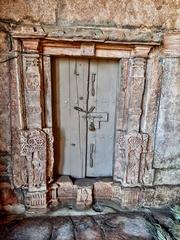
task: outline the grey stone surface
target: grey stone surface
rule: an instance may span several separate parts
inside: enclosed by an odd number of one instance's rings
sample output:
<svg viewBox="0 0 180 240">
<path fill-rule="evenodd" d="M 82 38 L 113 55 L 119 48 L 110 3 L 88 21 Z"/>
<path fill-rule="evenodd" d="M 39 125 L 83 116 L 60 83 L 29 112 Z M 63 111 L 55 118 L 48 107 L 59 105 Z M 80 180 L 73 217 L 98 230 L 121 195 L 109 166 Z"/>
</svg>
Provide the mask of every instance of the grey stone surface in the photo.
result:
<svg viewBox="0 0 180 240">
<path fill-rule="evenodd" d="M 180 80 L 179 82 L 180 76 L 180 58 L 169 58 L 164 60 L 164 66 L 162 84 L 161 95 L 160 100 L 159 113 L 157 125 L 156 141 L 155 145 L 154 166 L 156 168 L 180 168 L 180 137 L 179 139 L 180 133 Z M 175 183 L 179 183 L 178 177 Z"/>
<path fill-rule="evenodd" d="M 33 219 L 25 219 L 22 221 L 16 221 L 11 224 L 13 225 L 10 225 L 9 229 L 5 231 L 4 235 L 2 234 L 1 233 L 0 239 L 5 240 L 3 239 L 10 240 L 28 240 L 35 239 L 42 240 L 46 240 L 50 239 L 51 234 L 52 230 L 52 224 L 47 221 L 44 219 L 35 219 L 31 218 Z"/>
<path fill-rule="evenodd" d="M 46 217 L 26 218 L 20 217 L 19 219 L 15 218 L 1 218 L 0 223 L 0 239 L 13 240 L 36 240 L 34 239 L 43 240 L 69 240 L 73 239 L 82 240 L 103 240 L 107 239 L 120 240 L 127 240 L 131 239 L 136 240 L 148 240 L 152 239 L 152 238 L 146 227 L 147 220 L 139 214 L 131 212 L 131 213 L 126 212 L 126 213 L 103 214 L 91 216 L 52 217 Z"/>
<path fill-rule="evenodd" d="M 159 169 L 157 170 L 156 171 L 154 182 L 155 185 L 175 185 L 180 183 L 180 169 L 162 169 L 164 170 Z"/>
</svg>

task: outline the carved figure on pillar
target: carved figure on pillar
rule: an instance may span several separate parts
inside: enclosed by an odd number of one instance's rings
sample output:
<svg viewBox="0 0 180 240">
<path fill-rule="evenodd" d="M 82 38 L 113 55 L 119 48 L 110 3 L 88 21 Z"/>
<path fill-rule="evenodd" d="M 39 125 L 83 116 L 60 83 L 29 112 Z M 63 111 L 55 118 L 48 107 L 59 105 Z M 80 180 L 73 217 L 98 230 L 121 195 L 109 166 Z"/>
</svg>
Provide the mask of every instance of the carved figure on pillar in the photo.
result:
<svg viewBox="0 0 180 240">
<path fill-rule="evenodd" d="M 136 131 L 132 131 L 126 134 L 126 133 L 122 131 L 118 131 L 116 135 L 116 156 L 115 167 L 114 176 L 115 180 L 119 181 L 125 186 L 134 186 L 139 185 L 141 184 L 140 173 L 142 171 L 141 167 L 142 169 L 141 162 L 143 156 L 144 159 L 147 151 L 147 147 L 148 135 L 143 133 L 140 133 Z"/>
<path fill-rule="evenodd" d="M 25 131 L 21 131 L 21 155 L 26 157 L 27 163 L 27 171 L 28 177 L 27 175 L 28 181 L 28 190 L 31 191 L 46 186 L 46 135 L 43 131 L 39 130 L 23 130 Z"/>
</svg>

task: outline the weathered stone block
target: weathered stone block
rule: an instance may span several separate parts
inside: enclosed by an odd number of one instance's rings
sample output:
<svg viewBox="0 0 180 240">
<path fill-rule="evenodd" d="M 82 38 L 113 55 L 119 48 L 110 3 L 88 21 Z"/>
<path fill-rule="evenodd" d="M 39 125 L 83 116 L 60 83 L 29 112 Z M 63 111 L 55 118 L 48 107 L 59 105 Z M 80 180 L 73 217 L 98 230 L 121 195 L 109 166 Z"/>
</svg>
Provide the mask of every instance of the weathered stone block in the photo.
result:
<svg viewBox="0 0 180 240">
<path fill-rule="evenodd" d="M 75 205 L 77 197 L 77 186 L 72 183 L 71 179 L 67 176 L 62 176 L 57 180 L 58 190 L 57 189 L 58 194 L 58 198 L 59 202 L 63 205 Z"/>
<path fill-rule="evenodd" d="M 94 184 L 93 192 L 95 201 L 102 200 L 111 200 L 111 199 L 113 195 L 112 182 L 104 182 L 100 181 L 95 183 Z"/>
<path fill-rule="evenodd" d="M 155 193 L 156 190 L 153 188 L 149 188 L 141 190 L 139 197 L 139 205 L 142 206 L 153 206 L 154 197 Z"/>
<path fill-rule="evenodd" d="M 180 190 L 180 188 L 178 187 L 172 187 L 163 186 L 159 187 L 156 187 L 156 190 L 154 195 L 153 204 L 155 206 L 157 206 L 170 205 L 170 204 L 179 202 Z"/>
<path fill-rule="evenodd" d="M 164 170 L 160 169 L 156 169 L 155 174 L 154 184 L 157 185 L 176 185 L 180 184 L 180 169 L 166 169 Z"/>
<path fill-rule="evenodd" d="M 140 189 L 138 188 L 125 188 L 127 189 L 122 189 L 122 207 L 137 207 L 139 203 L 139 199 Z"/>
<path fill-rule="evenodd" d="M 78 187 L 77 192 L 76 207 L 77 209 L 82 210 L 86 209 L 92 206 L 93 201 L 92 194 L 92 186 L 88 186 L 90 187 Z"/>
<path fill-rule="evenodd" d="M 156 140 L 155 144 L 154 165 L 155 168 L 176 168 L 180 167 L 180 143 L 179 139 L 180 131 L 180 80 L 179 82 L 180 74 L 180 58 L 170 58 L 164 59 L 163 66 L 163 74 L 161 95 L 160 102 L 158 120 L 157 125 Z"/>
</svg>

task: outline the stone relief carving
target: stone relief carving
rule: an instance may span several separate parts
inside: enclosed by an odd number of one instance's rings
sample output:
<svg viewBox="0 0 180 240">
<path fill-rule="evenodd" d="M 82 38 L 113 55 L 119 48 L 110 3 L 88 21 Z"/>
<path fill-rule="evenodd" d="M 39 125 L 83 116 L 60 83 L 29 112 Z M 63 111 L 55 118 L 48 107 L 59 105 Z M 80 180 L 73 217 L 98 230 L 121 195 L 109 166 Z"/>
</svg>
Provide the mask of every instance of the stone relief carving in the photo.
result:
<svg viewBox="0 0 180 240">
<path fill-rule="evenodd" d="M 143 94 L 144 90 L 145 78 L 146 60 L 143 58 L 136 58 L 131 61 L 130 74 L 130 82 L 128 86 L 129 90 L 129 96 L 128 115 L 128 126 L 127 124 L 128 131 L 132 131 L 134 130 L 138 131 L 139 128 L 141 123 L 142 106 Z"/>
<path fill-rule="evenodd" d="M 32 208 L 46 208 L 47 204 L 46 206 L 46 191 L 38 191 L 36 192 L 28 192 L 26 196 L 26 200 L 25 202 L 27 207 Z"/>
<path fill-rule="evenodd" d="M 141 184 L 140 174 L 141 168 L 141 161 L 143 156 L 144 158 L 147 151 L 148 134 L 140 133 L 136 131 L 132 131 L 126 134 L 126 133 L 122 131 L 118 131 L 116 134 L 116 156 L 115 167 L 114 176 L 115 180 L 119 181 L 125 186 L 127 185 L 132 186 Z"/>
<path fill-rule="evenodd" d="M 92 194 L 92 188 L 91 186 L 89 187 L 78 187 L 77 192 L 76 207 L 78 209 L 85 209 L 91 206 L 93 201 Z"/>
<path fill-rule="evenodd" d="M 26 159 L 27 177 L 28 190 L 30 191 L 36 189 L 46 186 L 46 135 L 43 131 L 39 130 L 23 130 L 25 131 L 21 131 L 20 141 L 21 145 L 21 156 L 25 156 Z"/>
<path fill-rule="evenodd" d="M 41 114 L 42 110 L 41 109 L 41 92 L 40 94 L 41 88 L 41 65 L 40 58 L 38 54 L 31 54 L 33 55 L 23 57 L 23 61 L 24 65 L 23 69 L 24 73 L 24 84 L 25 90 L 24 88 L 25 94 L 25 107 L 27 115 L 26 118 L 27 123 L 27 127 L 34 128 L 41 128 L 41 121 L 42 123 Z"/>
<path fill-rule="evenodd" d="M 27 81 L 26 86 L 28 91 L 35 91 L 39 89 L 40 85 L 39 76 L 34 74 L 35 73 L 28 73 L 27 76 Z"/>
</svg>

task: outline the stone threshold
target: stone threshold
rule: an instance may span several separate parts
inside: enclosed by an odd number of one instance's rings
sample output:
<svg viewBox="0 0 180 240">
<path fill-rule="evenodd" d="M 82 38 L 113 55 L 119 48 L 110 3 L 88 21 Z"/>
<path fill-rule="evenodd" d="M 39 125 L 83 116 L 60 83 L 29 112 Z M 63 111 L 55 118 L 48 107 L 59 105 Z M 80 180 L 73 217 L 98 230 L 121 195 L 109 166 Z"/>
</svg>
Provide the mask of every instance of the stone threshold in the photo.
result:
<svg viewBox="0 0 180 240">
<path fill-rule="evenodd" d="M 59 209 L 65 207 L 69 207 L 67 208 L 80 211 L 93 208 L 94 211 L 100 212 L 104 210 L 104 208 L 108 207 L 116 211 L 120 211 L 123 209 L 137 209 L 143 207 L 158 207 L 170 205 L 173 201 L 175 203 L 179 201 L 178 196 L 179 196 L 180 190 L 177 186 L 173 187 L 167 186 L 157 186 L 145 188 L 139 187 L 125 187 L 121 185 L 121 183 L 113 181 L 113 178 L 94 178 L 72 179 L 68 176 L 61 176 L 54 182 L 48 185 L 47 200 L 47 206 L 51 209 Z"/>
<path fill-rule="evenodd" d="M 68 176 L 62 176 L 56 180 L 54 183 L 50 184 L 48 188 L 48 204 L 50 207 L 55 206 L 67 207 L 78 210 L 84 210 L 89 209 L 95 204 L 101 200 L 111 200 L 113 195 L 112 188 L 113 182 L 112 178 L 88 178 L 76 179 L 72 179 Z M 101 211 L 100 208 L 99 211 Z"/>
</svg>

